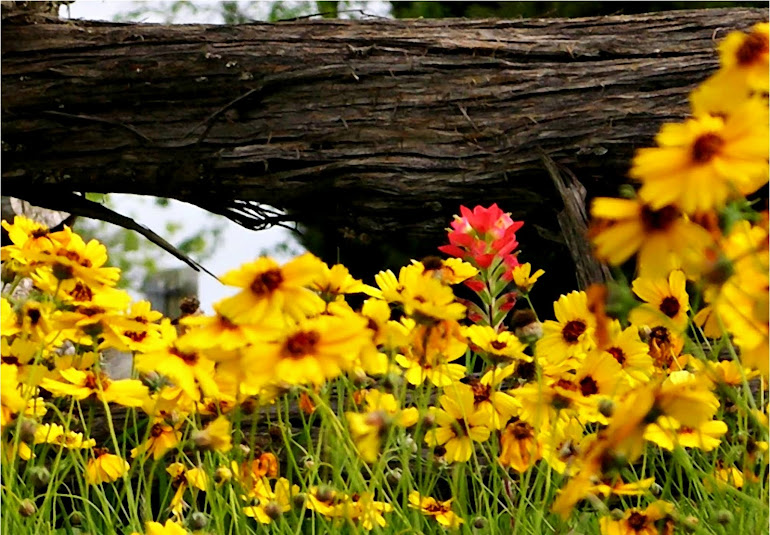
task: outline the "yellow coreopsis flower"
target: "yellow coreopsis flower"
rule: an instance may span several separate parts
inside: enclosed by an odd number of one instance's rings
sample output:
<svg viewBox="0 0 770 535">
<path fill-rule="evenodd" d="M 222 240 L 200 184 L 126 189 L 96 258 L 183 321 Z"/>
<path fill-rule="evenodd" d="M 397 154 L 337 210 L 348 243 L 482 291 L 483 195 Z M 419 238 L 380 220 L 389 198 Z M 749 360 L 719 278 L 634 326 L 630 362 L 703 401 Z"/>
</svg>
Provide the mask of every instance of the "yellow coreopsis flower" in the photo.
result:
<svg viewBox="0 0 770 535">
<path fill-rule="evenodd" d="M 270 485 L 266 478 L 262 478 L 259 484 L 260 490 L 256 493 L 259 500 L 259 505 L 244 507 L 243 511 L 248 516 L 254 518 L 263 524 L 270 524 L 281 514 L 289 511 L 292 506 L 292 498 L 299 493 L 299 485 L 293 485 L 285 478 L 280 478 L 274 482 L 274 490 L 270 490 Z"/>
<path fill-rule="evenodd" d="M 4 363 L 0 365 L 0 405 L 1 409 L 0 416 L 0 428 L 5 426 L 15 420 L 16 416 L 25 409 L 27 403 L 19 388 L 20 384 L 18 378 L 18 367 Z"/>
<path fill-rule="evenodd" d="M 145 442 L 139 446 L 131 450 L 131 457 L 134 458 L 145 453 L 151 454 L 154 460 L 157 460 L 164 456 L 169 450 L 177 446 L 181 440 L 183 434 L 178 430 L 183 422 L 179 421 L 175 425 L 171 425 L 156 417 L 151 423 L 149 436 Z"/>
<path fill-rule="evenodd" d="M 275 339 L 268 342 L 256 343 L 243 351 L 242 363 L 245 368 L 246 380 L 254 384 L 264 384 L 268 382 L 280 382 L 290 384 L 314 384 L 319 385 L 351 368 L 362 351 L 372 346 L 372 333 L 367 327 L 367 320 L 356 314 L 351 314 L 345 318 L 325 315 L 305 320 L 279 333 Z"/>
<path fill-rule="evenodd" d="M 649 346 L 640 339 L 637 328 L 632 325 L 623 330 L 619 321 L 614 320 L 609 323 L 608 330 L 608 342 L 604 352 L 608 353 L 619 363 L 626 374 L 626 381 L 631 387 L 648 382 L 654 371 L 653 361 L 649 353 Z"/>
<path fill-rule="evenodd" d="M 596 326 L 596 321 L 594 316 L 588 309 L 586 292 L 574 291 L 567 295 L 563 295 L 554 304 L 554 310 L 557 321 L 549 320 L 543 323 L 544 336 L 536 343 L 536 355 L 540 358 L 552 363 L 557 364 L 571 358 L 582 358 L 595 344 L 593 337 Z"/>
<path fill-rule="evenodd" d="M 755 24 L 749 34 L 736 31 L 728 34 L 718 47 L 721 67 L 719 74 L 721 83 L 727 86 L 733 86 L 736 91 L 746 86 L 749 90 L 767 94 L 769 88 L 768 79 L 768 32 L 770 25 L 766 22 Z"/>
<path fill-rule="evenodd" d="M 359 293 L 364 291 L 365 285 L 359 280 L 352 277 L 349 272 L 348 268 L 341 264 L 336 264 L 330 268 L 324 263 L 322 273 L 310 286 L 313 290 L 317 291 L 325 301 L 330 302 L 342 297 L 344 294 Z"/>
<path fill-rule="evenodd" d="M 727 425 L 722 421 L 716 420 L 706 420 L 696 428 L 683 426 L 674 418 L 662 416 L 655 423 L 648 425 L 643 438 L 667 450 L 673 450 L 676 445 L 686 448 L 696 448 L 706 451 L 711 451 L 721 444 L 720 437 L 726 433 L 728 429 Z"/>
<path fill-rule="evenodd" d="M 193 442 L 200 448 L 216 451 L 224 453 L 232 449 L 232 436 L 231 423 L 225 416 L 220 416 L 208 424 L 205 429 L 193 433 L 192 438 Z"/>
<path fill-rule="evenodd" d="M 525 263 L 514 267 L 511 272 L 511 277 L 514 283 L 520 292 L 525 295 L 529 293 L 537 280 L 546 273 L 544 270 L 540 269 L 531 274 L 531 263 Z"/>
<path fill-rule="evenodd" d="M 108 403 L 112 402 L 129 407 L 139 407 L 143 405 L 149 396 L 148 388 L 141 381 L 133 379 L 126 379 L 113 381 L 104 374 L 70 368 L 59 371 L 62 380 L 54 380 L 47 378 L 42 379 L 40 386 L 56 396 L 69 396 L 75 399 L 80 400 L 93 396 Z"/>
<path fill-rule="evenodd" d="M 631 310 L 629 317 L 629 321 L 638 327 L 645 325 L 651 327 L 663 325 L 677 332 L 683 332 L 686 328 L 688 323 L 689 297 L 685 288 L 686 282 L 685 274 L 679 269 L 671 272 L 667 278 L 638 278 L 633 281 L 632 288 L 635 294 L 646 303 Z"/>
<path fill-rule="evenodd" d="M 720 405 L 719 400 L 711 390 L 713 383 L 706 377 L 682 370 L 671 373 L 661 385 L 655 396 L 655 405 L 664 415 L 673 417 L 684 426 L 694 429 L 699 429 L 702 424 L 712 418 Z"/>
<path fill-rule="evenodd" d="M 93 450 L 95 457 L 89 460 L 86 467 L 85 482 L 90 485 L 113 482 L 120 478 L 128 471 L 130 467 L 129 463 L 117 455 L 111 454 L 105 448 L 94 448 Z"/>
<path fill-rule="evenodd" d="M 184 526 L 168 518 L 164 525 L 157 522 L 149 521 L 145 523 L 145 535 L 187 535 L 189 532 Z M 136 532 L 135 531 L 132 535 L 142 535 Z"/>
<path fill-rule="evenodd" d="M 176 462 L 170 465 L 166 468 L 166 472 L 172 477 L 172 487 L 177 489 L 175 495 L 171 498 L 170 508 L 175 517 L 180 518 L 184 509 L 189 506 L 184 501 L 184 495 L 187 488 L 190 487 L 197 490 L 206 491 L 209 485 L 209 479 L 205 471 L 201 468 L 195 468 L 187 469 L 182 463 Z"/>
<path fill-rule="evenodd" d="M 640 276 L 665 276 L 672 270 L 681 267 L 683 257 L 690 251 L 698 255 L 712 240 L 708 231 L 685 218 L 677 207 L 671 205 L 655 208 L 637 199 L 597 198 L 592 201 L 591 213 L 594 219 L 589 234 L 595 247 L 594 255 L 599 259 L 618 266 L 638 252 L 637 264 Z"/>
<path fill-rule="evenodd" d="M 502 429 L 511 417 L 518 413 L 518 402 L 509 394 L 498 390 L 500 383 L 514 372 L 514 366 L 508 366 L 504 368 L 493 367 L 480 378 L 471 378 L 467 384 L 457 383 L 447 388 L 463 390 L 470 390 L 474 400 L 474 410 L 486 413 L 488 417 L 488 421 L 490 429 Z"/>
<path fill-rule="evenodd" d="M 359 526 L 367 531 L 371 531 L 376 526 L 382 528 L 388 526 L 383 514 L 393 511 L 392 505 L 381 501 L 374 500 L 374 495 L 370 492 L 364 492 L 353 496 L 336 506 L 339 511 L 339 516 L 348 520 L 358 527 Z"/>
<path fill-rule="evenodd" d="M 389 418 L 384 411 L 374 411 L 362 414 L 351 412 L 345 413 L 353 442 L 362 460 L 369 464 L 376 462 L 380 454 L 381 444 L 381 437 L 386 431 Z"/>
<path fill-rule="evenodd" d="M 629 173 L 631 177 L 641 181 L 640 198 L 656 210 L 674 204 L 688 214 L 721 208 L 729 198 L 752 193 L 768 182 L 768 105 L 755 98 L 745 101 L 739 109 L 726 118 L 705 115 L 689 119 L 682 124 L 664 124 L 656 138 L 659 147 L 638 150 Z"/>
<path fill-rule="evenodd" d="M 474 399 L 472 390 L 459 388 L 439 397 L 441 409 L 433 407 L 432 413 L 435 417 L 436 427 L 426 433 L 425 442 L 431 447 L 441 446 L 445 449 L 444 458 L 449 462 L 464 462 L 470 459 L 473 449 L 473 442 L 484 442 L 490 437 L 490 418 L 487 412 L 479 410 L 474 407 Z"/>
<path fill-rule="evenodd" d="M 542 456 L 542 447 L 535 435 L 534 428 L 530 425 L 520 420 L 513 423 L 508 424 L 501 435 L 501 453 L 498 460 L 504 467 L 511 468 L 519 472 L 524 472 L 533 466 Z"/>
<path fill-rule="evenodd" d="M 661 533 L 657 528 L 656 524 L 663 519 L 667 519 L 666 523 L 673 526 L 673 520 L 667 518 L 674 508 L 672 504 L 664 501 L 656 501 L 649 506 L 644 510 L 640 510 L 635 508 L 627 510 L 622 518 L 618 520 L 614 520 L 610 517 L 604 517 L 600 519 L 600 527 L 602 535 L 658 535 Z M 670 533 L 669 528 L 665 528 L 663 533 Z"/>
<path fill-rule="evenodd" d="M 403 427 L 409 427 L 417 423 L 419 416 L 419 411 L 416 407 L 400 408 L 399 404 L 394 395 L 375 389 L 360 391 L 368 413 L 369 412 L 383 411 L 392 419 L 394 424 Z"/>
<path fill-rule="evenodd" d="M 171 339 L 165 347 L 135 356 L 134 363 L 137 370 L 144 373 L 157 372 L 170 378 L 173 383 L 181 388 L 187 396 L 197 401 L 203 396 L 208 397 L 215 397 L 220 393 L 215 380 L 215 363 L 198 350 L 184 345 L 182 338 L 175 340 Z"/>
<path fill-rule="evenodd" d="M 462 336 L 459 324 L 455 321 L 443 321 L 433 324 L 421 324 L 410 329 L 408 325 L 414 325 L 414 321 L 407 318 L 401 322 L 408 332 L 409 340 L 405 346 L 400 348 L 401 354 L 396 355 L 395 359 L 398 364 L 405 368 L 404 377 L 409 384 L 418 385 L 428 380 L 438 387 L 446 387 L 457 381 L 465 375 L 465 366 L 453 362 L 465 354 L 467 344 Z"/>
<path fill-rule="evenodd" d="M 50 250 L 28 253 L 28 258 L 39 266 L 47 266 L 58 280 L 78 279 L 93 289 L 115 286 L 120 276 L 119 268 L 105 266 L 108 258 L 106 247 L 96 240 L 91 240 L 87 243 L 69 228 L 65 226 L 60 238 L 57 237 L 58 247 L 54 247 Z"/>
<path fill-rule="evenodd" d="M 451 505 L 452 499 L 444 501 L 439 501 L 434 498 L 427 496 L 421 496 L 419 491 L 412 491 L 408 497 L 410 507 L 419 510 L 425 515 L 433 517 L 439 524 L 448 528 L 456 528 L 465 521 L 452 511 Z"/>
<path fill-rule="evenodd" d="M 410 316 L 418 322 L 434 322 L 444 320 L 461 320 L 465 315 L 465 306 L 455 300 L 454 294 L 451 288 L 435 278 L 416 269 L 402 269 L 399 282 L 402 287 L 401 298 L 405 313 Z"/>
<path fill-rule="evenodd" d="M 11 304 L 4 297 L 0 299 L 1 308 L 0 311 L 0 335 L 4 336 L 12 336 L 20 331 L 20 327 L 17 322 L 17 316 Z"/>
<path fill-rule="evenodd" d="M 237 324 L 258 324 L 268 321 L 281 320 L 284 316 L 297 320 L 319 313 L 324 309 L 324 301 L 309 288 L 318 278 L 323 276 L 324 263 L 309 252 L 281 266 L 269 257 L 262 257 L 255 261 L 244 265 L 239 269 L 228 272 L 220 279 L 224 284 L 242 288 L 241 292 L 219 302 L 219 313 Z"/>
<path fill-rule="evenodd" d="M 439 257 L 431 256 L 425 258 L 419 262 L 412 260 L 413 264 L 410 268 L 422 269 L 422 273 L 429 275 L 445 284 L 452 285 L 458 284 L 474 276 L 478 273 L 478 269 L 471 264 L 459 258 L 450 258 L 442 260 Z"/>
<path fill-rule="evenodd" d="M 82 433 L 71 431 L 66 431 L 61 425 L 53 423 L 40 425 L 35 429 L 34 440 L 35 445 L 44 443 L 60 445 L 67 449 L 86 449 L 94 447 L 96 443 L 95 439 L 89 439 L 85 440 Z"/>
<path fill-rule="evenodd" d="M 507 359 L 514 359 L 528 362 L 532 362 L 532 357 L 526 354 L 527 345 L 523 343 L 512 333 L 508 331 L 497 332 L 492 327 L 483 325 L 471 325 L 463 329 L 463 333 L 470 341 L 473 344 L 491 356 Z"/>
</svg>

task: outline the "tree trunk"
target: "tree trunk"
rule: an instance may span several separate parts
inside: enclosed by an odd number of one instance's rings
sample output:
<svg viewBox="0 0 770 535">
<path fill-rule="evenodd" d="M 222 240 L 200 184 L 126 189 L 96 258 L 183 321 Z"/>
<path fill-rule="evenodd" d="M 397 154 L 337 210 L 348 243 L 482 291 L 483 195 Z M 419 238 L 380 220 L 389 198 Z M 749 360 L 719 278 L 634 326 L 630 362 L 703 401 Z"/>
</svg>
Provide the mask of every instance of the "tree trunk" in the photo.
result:
<svg viewBox="0 0 770 535">
<path fill-rule="evenodd" d="M 577 19 L 483 20 L 305 20 L 232 26 L 121 24 L 72 21 L 4 21 L 2 47 L 2 193 L 30 199 L 39 192 L 76 191 L 137 193 L 178 199 L 224 215 L 249 228 L 259 228 L 277 220 L 259 209 L 260 202 L 287 211 L 289 219 L 336 232 L 333 242 L 397 242 L 402 249 L 410 242 L 422 246 L 440 234 L 460 204 L 495 203 L 527 223 L 530 232 L 562 242 L 556 215 L 563 210 L 562 199 L 543 163 L 543 153 L 578 178 L 590 196 L 616 193 L 635 148 L 650 143 L 660 124 L 688 114 L 687 92 L 717 68 L 716 42 L 733 29 L 744 29 L 767 18 L 767 9 L 716 9 Z"/>
</svg>

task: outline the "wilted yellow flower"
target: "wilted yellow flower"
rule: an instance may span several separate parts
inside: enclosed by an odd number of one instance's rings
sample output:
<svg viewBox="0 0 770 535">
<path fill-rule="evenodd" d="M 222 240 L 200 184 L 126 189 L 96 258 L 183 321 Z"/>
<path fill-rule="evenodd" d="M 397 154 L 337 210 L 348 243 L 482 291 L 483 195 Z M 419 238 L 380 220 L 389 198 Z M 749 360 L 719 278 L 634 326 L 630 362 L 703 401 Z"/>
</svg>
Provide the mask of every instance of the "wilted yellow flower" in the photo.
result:
<svg viewBox="0 0 770 535">
<path fill-rule="evenodd" d="M 148 453 L 152 455 L 154 460 L 160 459 L 165 453 L 178 445 L 183 434 L 178 430 L 182 422 L 180 421 L 172 426 L 160 419 L 156 418 L 149 423 L 150 427 L 149 435 L 146 441 L 137 447 L 131 450 L 131 457 L 135 458 L 141 454 Z"/>
<path fill-rule="evenodd" d="M 113 482 L 120 478 L 128 471 L 130 467 L 129 463 L 117 455 L 111 454 L 105 448 L 94 448 L 93 450 L 95 457 L 89 460 L 86 469 L 85 480 L 88 485 Z"/>
<path fill-rule="evenodd" d="M 519 420 L 509 424 L 501 434 L 501 452 L 498 460 L 504 467 L 511 468 L 519 472 L 524 472 L 533 466 L 542 456 L 542 448 L 538 440 L 535 436 L 534 428 L 530 425 L 523 421 Z"/>
</svg>

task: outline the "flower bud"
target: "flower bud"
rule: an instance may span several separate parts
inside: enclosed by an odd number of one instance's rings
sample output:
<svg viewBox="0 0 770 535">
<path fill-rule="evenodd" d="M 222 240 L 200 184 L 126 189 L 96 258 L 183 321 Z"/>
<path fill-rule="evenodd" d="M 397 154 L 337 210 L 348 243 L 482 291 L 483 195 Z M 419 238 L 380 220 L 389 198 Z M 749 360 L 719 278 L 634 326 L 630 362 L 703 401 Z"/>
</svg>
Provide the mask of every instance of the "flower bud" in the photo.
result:
<svg viewBox="0 0 770 535">
<path fill-rule="evenodd" d="M 20 436 L 21 440 L 31 445 L 34 441 L 35 437 L 35 433 L 38 426 L 33 420 L 25 419 L 20 423 Z"/>
<path fill-rule="evenodd" d="M 621 520 L 624 516 L 624 514 L 623 510 L 616 508 L 615 508 L 610 511 L 610 515 L 613 520 L 617 521 Z"/>
<path fill-rule="evenodd" d="M 82 525 L 83 521 L 83 516 L 80 512 L 76 511 L 73 511 L 69 516 L 69 521 L 71 526 L 76 527 Z"/>
<path fill-rule="evenodd" d="M 36 466 L 29 468 L 29 477 L 30 481 L 35 488 L 40 488 L 47 487 L 50 482 L 51 475 L 49 471 L 46 467 L 42 466 Z"/>
<path fill-rule="evenodd" d="M 716 521 L 722 525 L 726 525 L 732 523 L 734 519 L 732 512 L 723 508 L 716 513 Z"/>
<path fill-rule="evenodd" d="M 279 518 L 283 513 L 281 506 L 275 501 L 272 501 L 264 506 L 264 512 L 270 519 L 275 520 Z"/>
<path fill-rule="evenodd" d="M 614 411 L 614 403 L 609 399 L 602 399 L 598 405 L 598 409 L 601 414 L 606 417 L 611 417 Z"/>
<path fill-rule="evenodd" d="M 399 482 L 402 476 L 402 472 L 401 468 L 394 468 L 389 470 L 386 474 L 386 479 L 389 485 L 396 486 Z"/>
<path fill-rule="evenodd" d="M 214 473 L 213 478 L 216 484 L 221 484 L 231 479 L 233 475 L 231 470 L 227 467 L 221 466 L 216 469 Z"/>
<path fill-rule="evenodd" d="M 529 309 L 521 309 L 514 312 L 511 322 L 511 326 L 515 335 L 524 343 L 528 344 L 532 344 L 543 337 L 542 324 L 538 321 L 534 312 Z"/>
<path fill-rule="evenodd" d="M 297 508 L 301 508 L 304 507 L 306 500 L 306 496 L 303 492 L 298 494 L 294 495 L 292 499 L 293 506 Z"/>
<path fill-rule="evenodd" d="M 482 530 L 487 527 L 488 523 L 488 522 L 485 518 L 481 517 L 476 517 L 473 521 L 472 525 L 475 530 Z"/>
<path fill-rule="evenodd" d="M 693 532 L 697 530 L 699 525 L 699 520 L 697 517 L 690 515 L 685 518 L 680 522 L 684 530 L 689 532 L 691 531 Z"/>
<path fill-rule="evenodd" d="M 196 511 L 191 514 L 190 519 L 190 527 L 194 530 L 200 530 L 206 527 L 209 521 L 207 515 L 199 511 Z"/>
<path fill-rule="evenodd" d="M 334 497 L 334 492 L 332 488 L 327 485 L 321 485 L 318 489 L 316 495 L 317 499 L 322 502 L 330 502 Z"/>
<path fill-rule="evenodd" d="M 33 515 L 38 511 L 35 504 L 31 499 L 25 499 L 21 501 L 19 508 L 19 514 L 24 517 L 29 517 Z"/>
</svg>

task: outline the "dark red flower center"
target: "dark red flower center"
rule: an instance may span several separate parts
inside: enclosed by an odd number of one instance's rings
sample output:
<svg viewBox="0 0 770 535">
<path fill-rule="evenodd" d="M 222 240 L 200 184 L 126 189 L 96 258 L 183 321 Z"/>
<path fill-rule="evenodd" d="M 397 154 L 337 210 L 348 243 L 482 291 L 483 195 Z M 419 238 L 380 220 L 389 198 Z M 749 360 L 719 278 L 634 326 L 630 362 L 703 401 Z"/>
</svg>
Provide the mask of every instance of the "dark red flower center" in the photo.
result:
<svg viewBox="0 0 770 535">
<path fill-rule="evenodd" d="M 620 348 L 616 347 L 608 348 L 607 352 L 611 354 L 616 361 L 622 365 L 625 362 L 626 358 L 624 351 Z"/>
<path fill-rule="evenodd" d="M 642 209 L 641 214 L 641 219 L 645 230 L 649 232 L 660 231 L 666 231 L 680 216 L 680 212 L 675 206 L 665 206 L 659 210 L 653 210 L 648 206 L 644 205 Z"/>
<path fill-rule="evenodd" d="M 474 405 L 489 400 L 491 393 L 491 386 L 482 384 L 479 380 L 475 380 L 470 383 L 474 396 Z"/>
<path fill-rule="evenodd" d="M 320 339 L 320 334 L 315 331 L 300 331 L 289 338 L 286 342 L 284 348 L 284 354 L 291 358 L 298 358 L 313 353 L 316 346 Z"/>
<path fill-rule="evenodd" d="M 89 287 L 78 281 L 75 286 L 73 290 L 69 294 L 72 298 L 78 301 L 90 301 L 93 296 L 93 292 Z"/>
<path fill-rule="evenodd" d="M 675 297 L 671 296 L 666 296 L 662 301 L 659 308 L 667 317 L 672 318 L 676 316 L 679 311 L 681 307 L 679 301 Z"/>
<path fill-rule="evenodd" d="M 130 331 L 126 331 L 122 334 L 128 338 L 137 343 L 141 342 L 147 337 L 148 333 L 145 331 L 140 332 Z"/>
<path fill-rule="evenodd" d="M 271 293 L 278 288 L 283 281 L 283 276 L 280 270 L 276 268 L 277 269 L 272 269 L 258 275 L 251 284 L 250 288 L 253 293 L 260 297 Z"/>
<path fill-rule="evenodd" d="M 743 66 L 750 65 L 761 60 L 761 56 L 768 53 L 769 46 L 767 36 L 754 32 L 749 35 L 736 53 L 736 58 L 738 63 Z"/>
<path fill-rule="evenodd" d="M 183 360 L 185 364 L 192 366 L 196 364 L 200 356 L 196 353 L 187 353 L 182 351 L 175 347 L 169 349 L 169 353 L 178 357 Z"/>
<path fill-rule="evenodd" d="M 638 512 L 633 512 L 628 519 L 628 523 L 629 527 L 636 531 L 640 531 L 645 528 L 647 523 L 647 516 Z"/>
<path fill-rule="evenodd" d="M 698 137 L 692 147 L 692 158 L 695 163 L 702 164 L 708 163 L 715 156 L 720 152 L 725 142 L 719 135 L 709 132 Z"/>
<path fill-rule="evenodd" d="M 594 379 L 589 376 L 587 376 L 579 381 L 581 392 L 583 396 L 588 396 L 596 394 L 599 392 L 598 385 Z"/>
<path fill-rule="evenodd" d="M 495 340 L 490 343 L 491 347 L 496 350 L 501 350 L 507 347 L 507 343 L 501 341 Z"/>
<path fill-rule="evenodd" d="M 512 434 L 516 440 L 522 440 L 534 437 L 533 429 L 530 425 L 525 422 L 521 421 L 516 421 L 512 426 Z"/>
<path fill-rule="evenodd" d="M 586 330 L 586 326 L 585 322 L 578 320 L 572 320 L 567 323 L 562 330 L 562 336 L 565 341 L 570 344 L 578 343 L 579 338 Z"/>
</svg>

